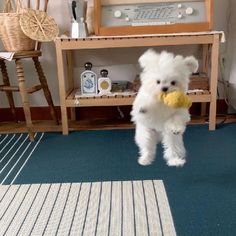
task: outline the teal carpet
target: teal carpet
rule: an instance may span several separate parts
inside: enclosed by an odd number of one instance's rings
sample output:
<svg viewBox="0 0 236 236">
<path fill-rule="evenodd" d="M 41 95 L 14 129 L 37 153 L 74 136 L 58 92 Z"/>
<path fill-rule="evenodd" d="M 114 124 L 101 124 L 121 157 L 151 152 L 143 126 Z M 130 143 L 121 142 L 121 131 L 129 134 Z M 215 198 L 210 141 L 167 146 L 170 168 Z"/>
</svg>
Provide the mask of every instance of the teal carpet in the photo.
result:
<svg viewBox="0 0 236 236">
<path fill-rule="evenodd" d="M 30 144 L 25 135 L 0 135 L 0 182 L 4 184 L 57 183 L 103 181 L 142 180 L 163 179 L 176 228 L 177 234 L 181 236 L 202 236 L 207 235 L 218 236 L 236 235 L 236 124 L 219 126 L 215 132 L 209 132 L 207 126 L 189 126 L 185 135 L 185 142 L 188 153 L 187 164 L 182 168 L 167 167 L 162 157 L 162 147 L 158 149 L 156 161 L 151 166 L 145 167 L 137 165 L 137 156 L 138 150 L 133 140 L 134 130 L 87 131 L 70 133 L 67 137 L 58 133 L 36 133 L 36 141 Z"/>
</svg>

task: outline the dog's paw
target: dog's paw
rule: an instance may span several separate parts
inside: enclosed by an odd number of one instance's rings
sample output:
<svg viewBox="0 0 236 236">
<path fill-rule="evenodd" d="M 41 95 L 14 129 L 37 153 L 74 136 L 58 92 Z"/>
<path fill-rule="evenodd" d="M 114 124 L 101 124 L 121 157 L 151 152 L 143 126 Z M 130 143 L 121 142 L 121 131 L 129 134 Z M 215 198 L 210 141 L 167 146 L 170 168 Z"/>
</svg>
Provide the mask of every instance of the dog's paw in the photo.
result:
<svg viewBox="0 0 236 236">
<path fill-rule="evenodd" d="M 141 156 L 138 158 L 138 162 L 139 164 L 144 166 L 151 165 L 153 161 L 153 159 Z"/>
<path fill-rule="evenodd" d="M 187 161 L 185 159 L 175 158 L 171 158 L 173 159 L 169 159 L 167 162 L 167 165 L 170 166 L 182 167 L 185 163 Z"/>
<path fill-rule="evenodd" d="M 171 125 L 173 126 L 169 127 L 169 129 L 172 133 L 176 135 L 181 134 L 183 134 L 185 130 L 185 126 L 177 125 Z"/>
<path fill-rule="evenodd" d="M 178 134 L 182 134 L 184 132 L 180 129 L 175 129 L 171 130 L 173 134 L 178 135 Z"/>
</svg>

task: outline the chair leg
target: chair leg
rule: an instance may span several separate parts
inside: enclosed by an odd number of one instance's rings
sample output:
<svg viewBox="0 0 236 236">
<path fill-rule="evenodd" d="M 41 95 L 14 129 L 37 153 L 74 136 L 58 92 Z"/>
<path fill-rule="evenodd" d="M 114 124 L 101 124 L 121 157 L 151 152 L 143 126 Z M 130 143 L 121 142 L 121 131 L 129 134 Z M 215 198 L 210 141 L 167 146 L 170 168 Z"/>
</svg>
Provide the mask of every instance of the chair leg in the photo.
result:
<svg viewBox="0 0 236 236">
<path fill-rule="evenodd" d="M 32 130 L 33 130 L 33 126 L 32 122 L 30 109 L 29 102 L 28 94 L 26 89 L 24 73 L 22 64 L 19 58 L 15 60 L 17 76 L 19 87 L 20 93 L 22 100 L 23 108 L 25 116 L 26 124 L 28 130 L 30 141 L 34 141 L 34 134 Z"/>
<path fill-rule="evenodd" d="M 50 108 L 50 112 L 51 116 L 54 120 L 56 124 L 60 124 L 59 123 L 56 112 L 53 102 L 52 97 L 50 91 L 48 87 L 47 81 L 45 76 L 41 65 L 37 57 L 34 57 L 33 59 L 35 67 L 36 70 L 38 74 L 39 80 L 43 89 L 45 97 Z"/>
<path fill-rule="evenodd" d="M 16 110 L 14 102 L 13 95 L 12 91 L 5 91 L 11 111 L 11 112 L 13 116 L 15 121 L 17 122 Z M 10 86 L 9 76 L 8 75 L 6 65 L 4 60 L 0 60 L 0 66 L 2 74 L 3 80 L 3 84 L 6 86 Z"/>
</svg>

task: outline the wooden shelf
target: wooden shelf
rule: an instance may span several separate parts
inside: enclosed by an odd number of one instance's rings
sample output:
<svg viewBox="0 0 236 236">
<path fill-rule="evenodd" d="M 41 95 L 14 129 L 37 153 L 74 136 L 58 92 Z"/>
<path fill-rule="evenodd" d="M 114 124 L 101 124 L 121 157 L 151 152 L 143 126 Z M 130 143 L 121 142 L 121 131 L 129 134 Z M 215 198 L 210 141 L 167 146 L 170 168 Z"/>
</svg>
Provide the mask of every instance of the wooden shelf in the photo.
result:
<svg viewBox="0 0 236 236">
<path fill-rule="evenodd" d="M 113 96 L 105 95 L 100 97 L 100 96 L 86 96 L 78 98 L 75 98 L 75 93 L 76 93 L 78 89 L 75 89 L 70 92 L 66 98 L 66 107 L 83 107 L 104 106 L 121 106 L 132 105 L 133 102 L 135 98 L 135 95 L 119 95 Z M 211 100 L 211 95 L 209 91 L 207 90 L 202 90 L 204 91 L 200 91 L 192 93 L 188 93 L 188 95 L 192 101 L 193 102 L 210 102 Z"/>
<path fill-rule="evenodd" d="M 193 103 L 200 102 L 202 103 L 206 102 L 210 102 L 211 100 L 211 96 L 210 91 L 206 90 L 202 90 L 204 91 L 201 91 L 193 93 L 188 93 L 188 95 L 192 101 Z"/>
<path fill-rule="evenodd" d="M 58 79 L 59 83 L 60 99 L 61 106 L 62 128 L 63 134 L 68 134 L 71 126 L 68 119 L 67 108 L 70 107 L 72 120 L 75 119 L 75 111 L 74 107 L 105 106 L 119 106 L 132 105 L 135 96 L 123 97 L 125 96 L 109 97 L 102 97 L 98 98 L 92 97 L 75 99 L 74 96 L 76 90 L 74 85 L 73 72 L 73 50 L 90 49 L 113 48 L 153 47 L 163 46 L 194 45 L 201 45 L 203 53 L 202 60 L 202 72 L 209 76 L 209 80 L 204 84 L 208 86 L 202 89 L 204 91 L 189 94 L 189 95 L 193 102 L 198 102 L 202 103 L 202 112 L 204 115 L 206 107 L 205 105 L 208 101 L 210 103 L 209 110 L 209 130 L 215 130 L 216 124 L 216 111 L 217 89 L 218 66 L 219 46 L 222 33 L 213 31 L 214 32 L 203 32 L 185 33 L 171 34 L 128 36 L 121 36 L 91 37 L 79 39 L 63 38 L 57 38 L 55 41 L 57 57 Z M 66 87 L 68 87 L 69 91 L 66 91 Z M 63 60 L 65 56 L 67 60 Z"/>
<path fill-rule="evenodd" d="M 204 44 L 213 43 L 213 39 L 212 35 L 208 33 L 198 34 L 191 34 L 191 33 L 186 36 L 185 34 L 178 34 L 174 35 L 170 34 L 160 35 L 130 36 L 105 36 L 82 38 L 77 39 L 67 38 L 58 38 L 55 43 L 60 44 L 61 50 L 68 50 L 89 49 L 110 48 L 143 47 L 156 46 L 179 45 L 183 45 Z"/>
<path fill-rule="evenodd" d="M 78 98 L 75 98 L 75 93 L 76 93 L 78 89 L 73 89 L 69 94 L 66 99 L 66 106 L 69 107 L 81 107 L 100 106 L 123 106 L 130 105 L 133 103 L 135 96 L 133 95 L 127 95 L 123 94 L 115 95 L 91 96 L 86 96 Z"/>
</svg>

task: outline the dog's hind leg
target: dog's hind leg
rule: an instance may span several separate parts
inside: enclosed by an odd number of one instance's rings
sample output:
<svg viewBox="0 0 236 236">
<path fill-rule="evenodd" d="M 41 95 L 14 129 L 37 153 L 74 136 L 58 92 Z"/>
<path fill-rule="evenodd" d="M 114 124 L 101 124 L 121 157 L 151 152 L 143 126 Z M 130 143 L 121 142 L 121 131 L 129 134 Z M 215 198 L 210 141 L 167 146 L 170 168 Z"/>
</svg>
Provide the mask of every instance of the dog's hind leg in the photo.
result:
<svg viewBox="0 0 236 236">
<path fill-rule="evenodd" d="M 155 159 L 156 151 L 156 147 L 158 142 L 160 142 L 161 138 L 159 133 L 158 133 L 153 129 L 151 129 L 139 124 L 136 125 L 135 141 L 139 148 L 139 151 L 140 155 L 138 161 L 140 165 L 150 165 L 153 161 Z"/>
<path fill-rule="evenodd" d="M 174 133 L 170 131 L 168 132 L 164 132 L 163 134 L 163 138 L 162 142 L 164 149 L 164 158 L 167 162 L 167 165 L 172 166 L 182 166 L 184 165 L 186 161 L 185 159 L 186 153 L 183 141 L 183 136 L 181 133 L 177 134 Z"/>
</svg>

